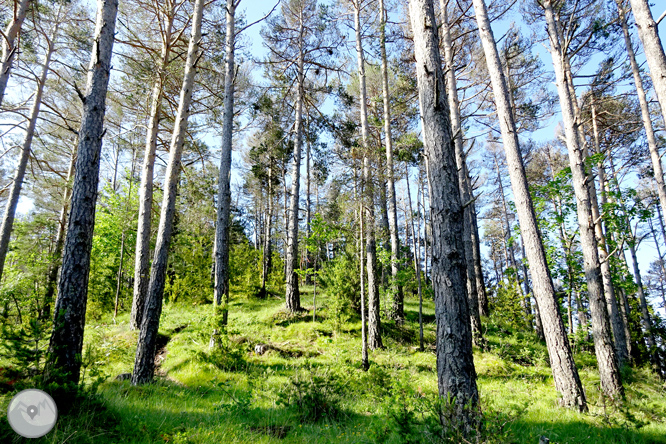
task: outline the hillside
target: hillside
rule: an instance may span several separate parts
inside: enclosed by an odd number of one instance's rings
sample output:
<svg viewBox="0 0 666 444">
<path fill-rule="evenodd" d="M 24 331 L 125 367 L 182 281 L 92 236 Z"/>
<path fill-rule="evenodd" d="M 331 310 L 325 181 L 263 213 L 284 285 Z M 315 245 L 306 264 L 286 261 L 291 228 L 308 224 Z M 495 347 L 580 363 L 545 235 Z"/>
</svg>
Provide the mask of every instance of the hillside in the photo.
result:
<svg viewBox="0 0 666 444">
<path fill-rule="evenodd" d="M 402 328 L 386 322 L 383 327 L 386 349 L 370 353 L 371 368 L 366 373 L 360 367 L 360 320 L 351 318 L 336 327 L 325 296 L 318 296 L 317 322 L 312 322 L 312 312 L 296 317 L 285 314 L 282 299 L 233 299 L 230 308 L 230 330 L 222 352 L 208 353 L 210 305 L 166 305 L 162 315 L 158 375 L 155 383 L 137 388 L 114 377 L 132 370 L 137 333 L 129 331 L 127 314 L 119 317 L 115 325 L 109 317 L 87 324 L 84 349 L 85 379 L 91 384 L 98 374 L 104 377 L 95 395 L 89 395 L 74 411 L 61 416 L 54 432 L 35 442 L 52 443 L 150 443 L 437 443 L 440 429 L 435 415 L 437 382 L 434 348 L 434 305 L 430 300 L 424 303 L 426 352 L 418 352 L 418 302 L 408 298 L 406 308 L 408 322 Z M 475 350 L 474 355 L 484 419 L 481 442 L 514 443 L 537 443 L 542 436 L 554 443 L 666 443 L 666 388 L 648 370 L 636 369 L 625 373 L 626 403 L 616 406 L 604 401 L 600 394 L 594 356 L 578 350 L 576 359 L 591 408 L 589 414 L 580 414 L 557 407 L 557 397 L 546 360 L 547 350 L 531 333 L 507 330 L 492 319 L 484 319 L 488 351 Z M 21 442 L 3 419 L 0 423 L 1 442 Z M 4 416 L 12 391 L 1 395 L 0 406 Z M 253 352 L 256 344 L 267 344 L 267 350 L 262 356 Z M 303 298 L 311 301 L 311 287 Z M 453 435 L 448 442 L 463 442 Z"/>
</svg>

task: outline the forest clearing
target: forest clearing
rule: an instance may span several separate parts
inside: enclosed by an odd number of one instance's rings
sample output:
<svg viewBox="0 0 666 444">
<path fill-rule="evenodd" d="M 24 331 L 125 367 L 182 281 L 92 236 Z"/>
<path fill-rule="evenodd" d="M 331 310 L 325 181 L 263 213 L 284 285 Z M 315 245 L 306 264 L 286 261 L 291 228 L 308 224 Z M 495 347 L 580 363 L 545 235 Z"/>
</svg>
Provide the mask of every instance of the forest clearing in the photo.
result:
<svg viewBox="0 0 666 444">
<path fill-rule="evenodd" d="M 666 56 L 663 44 L 666 10 L 645 0 L 205 0 L 1 0 L 0 5 L 0 181 L 0 204 L 5 207 L 0 228 L 0 397 L 2 442 L 107 443 L 347 442 L 352 443 L 666 443 L 666 187 L 663 158 L 666 153 Z"/>
</svg>

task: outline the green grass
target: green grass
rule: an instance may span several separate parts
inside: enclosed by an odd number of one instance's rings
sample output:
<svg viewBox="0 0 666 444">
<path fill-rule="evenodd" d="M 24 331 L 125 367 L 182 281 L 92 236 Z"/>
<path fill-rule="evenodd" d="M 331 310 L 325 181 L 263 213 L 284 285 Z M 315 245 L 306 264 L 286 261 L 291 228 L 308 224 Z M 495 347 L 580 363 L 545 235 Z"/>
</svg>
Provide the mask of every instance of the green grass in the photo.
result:
<svg viewBox="0 0 666 444">
<path fill-rule="evenodd" d="M 370 352 L 371 370 L 365 373 L 360 366 L 360 321 L 354 317 L 337 331 L 326 310 L 327 298 L 318 295 L 317 323 L 310 314 L 294 318 L 283 312 L 283 301 L 275 297 L 265 300 L 231 299 L 227 353 L 209 353 L 208 344 L 212 306 L 165 305 L 159 333 L 169 337 L 166 355 L 154 384 L 138 387 L 114 379 L 116 375 L 132 371 L 137 334 L 129 331 L 127 314 L 119 317 L 116 324 L 107 317 L 86 326 L 86 348 L 92 369 L 110 376 L 75 412 L 61 417 L 54 432 L 35 442 L 48 443 L 368 443 L 438 442 L 438 428 L 433 407 L 437 398 L 436 358 L 434 352 L 434 306 L 430 301 L 424 303 L 426 352 L 418 352 L 418 301 L 406 300 L 407 323 L 400 328 L 388 322 L 384 326 L 384 350 Z M 627 400 L 621 405 L 611 405 L 600 396 L 598 375 L 587 356 L 577 357 L 591 412 L 582 414 L 559 408 L 544 346 L 527 332 L 510 332 L 489 325 L 487 336 L 489 351 L 475 350 L 475 362 L 486 430 L 482 442 L 535 443 L 544 435 L 553 443 L 666 443 L 666 388 L 646 369 L 634 369 L 626 375 Z M 310 423 L 295 406 L 299 391 L 317 398 L 310 404 L 327 408 L 319 422 Z M 25 442 L 12 433 L 4 419 L 0 424 L 0 442 Z M 265 355 L 257 356 L 251 350 L 260 342 L 272 347 Z M 0 409 L 5 412 L 12 393 L 0 394 Z M 301 300 L 306 306 L 312 295 L 306 291 Z M 298 390 L 292 380 L 302 385 Z"/>
</svg>

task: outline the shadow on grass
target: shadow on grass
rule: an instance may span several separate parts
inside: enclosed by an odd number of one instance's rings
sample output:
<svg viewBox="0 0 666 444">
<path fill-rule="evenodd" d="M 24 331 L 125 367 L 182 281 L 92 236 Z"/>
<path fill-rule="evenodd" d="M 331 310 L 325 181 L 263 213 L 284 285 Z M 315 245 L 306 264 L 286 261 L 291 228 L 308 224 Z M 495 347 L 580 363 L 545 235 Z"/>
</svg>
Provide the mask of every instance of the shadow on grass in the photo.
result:
<svg viewBox="0 0 666 444">
<path fill-rule="evenodd" d="M 419 315 L 418 311 L 405 310 L 405 318 L 406 322 L 414 323 L 418 326 L 419 319 Z M 434 314 L 429 314 L 423 313 L 423 324 L 433 323 L 437 320 Z"/>
</svg>

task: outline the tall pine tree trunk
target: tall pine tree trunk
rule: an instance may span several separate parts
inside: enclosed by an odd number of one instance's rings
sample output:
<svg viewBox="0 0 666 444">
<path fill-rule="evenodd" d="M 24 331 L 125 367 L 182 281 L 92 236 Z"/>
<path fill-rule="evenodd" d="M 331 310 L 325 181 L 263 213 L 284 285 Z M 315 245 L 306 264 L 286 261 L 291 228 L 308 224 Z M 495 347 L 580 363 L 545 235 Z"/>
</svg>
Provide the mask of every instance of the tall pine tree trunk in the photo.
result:
<svg viewBox="0 0 666 444">
<path fill-rule="evenodd" d="M 466 282 L 466 265 L 464 253 L 463 209 L 461 205 L 455 152 L 452 142 L 451 126 L 439 47 L 438 29 L 434 11 L 433 0 L 410 0 L 409 9 L 414 41 L 420 110 L 422 114 L 425 155 L 431 166 L 429 173 L 433 237 L 432 277 L 437 325 L 437 365 L 439 396 L 445 399 L 453 399 L 453 408 L 440 412 L 440 419 L 445 427 L 459 429 L 466 435 L 478 420 L 477 408 L 479 399 L 472 353 L 472 342 Z"/>
<path fill-rule="evenodd" d="M 664 180 L 664 173 L 658 148 L 645 90 L 644 87 L 632 42 L 627 23 L 625 8 L 622 0 L 616 0 L 618 11 L 620 24 L 622 28 L 624 39 L 636 89 L 641 111 L 641 116 L 646 135 L 653 168 L 655 183 L 656 181 L 660 205 L 662 210 L 666 212 L 666 184 Z M 662 231 L 662 235 L 666 242 L 666 232 Z M 661 74 L 666 76 L 666 66 Z M 666 103 L 666 92 L 665 94 L 662 103 Z M 662 106 L 662 111 L 666 108 L 666 104 Z M 661 114 L 666 115 L 666 111 Z"/>
<path fill-rule="evenodd" d="M 391 291 L 393 296 L 392 317 L 399 323 L 404 321 L 404 295 L 403 288 L 397 283 L 400 255 L 399 248 L 398 225 L 396 198 L 391 122 L 390 93 L 388 82 L 388 63 L 386 51 L 386 41 L 385 32 L 387 16 L 384 0 L 380 0 L 380 13 L 381 17 L 380 28 L 380 46 L 382 63 L 381 64 L 384 119 L 384 129 L 385 137 L 388 202 L 388 214 L 391 245 Z"/>
<path fill-rule="evenodd" d="M 222 312 L 222 324 L 226 326 L 228 319 L 229 284 L 229 244 L 231 201 L 231 171 L 234 101 L 235 49 L 235 12 L 240 0 L 226 0 L 225 80 L 223 106 L 223 118 L 222 141 L 220 167 L 218 181 L 218 188 L 215 253 L 215 268 L 214 299 L 216 306 L 220 307 Z"/>
<path fill-rule="evenodd" d="M 473 197 L 473 191 L 468 180 L 468 174 L 463 143 L 461 119 L 453 58 L 453 48 L 451 39 L 447 5 L 445 0 L 440 0 L 440 5 L 442 20 L 441 24 L 445 63 L 445 75 L 449 108 L 451 115 L 451 122 L 460 189 L 461 200 L 464 206 L 464 239 L 466 266 L 467 273 L 466 278 L 472 329 L 473 343 L 478 346 L 483 345 L 478 295 L 474 245 L 475 237 L 473 233 L 474 224 L 472 219 L 475 208 Z"/>
<path fill-rule="evenodd" d="M 546 341 L 556 387 L 562 398 L 561 402 L 563 406 L 583 411 L 587 409 L 585 396 L 575 364 L 557 302 L 533 205 L 528 186 L 522 158 L 520 152 L 514 117 L 511 108 L 507 85 L 487 13 L 485 2 L 481 0 L 474 0 L 474 7 L 482 42 L 491 79 L 506 158 L 519 220 L 532 276 L 534 292 L 537 303 Z"/>
<path fill-rule="evenodd" d="M 583 252 L 585 273 L 587 282 L 595 348 L 603 393 L 614 399 L 623 396 L 623 389 L 617 363 L 603 290 L 603 285 L 600 267 L 591 202 L 585 169 L 583 150 L 577 131 L 572 101 L 576 98 L 571 97 L 565 76 L 564 56 L 559 39 L 559 35 L 551 0 L 544 0 L 542 5 L 544 9 L 551 46 L 551 51 L 562 112 L 570 164 L 572 172 L 574 190 L 576 198 L 581 248 Z"/>
<path fill-rule="evenodd" d="M 642 43 L 646 59 L 655 91 L 662 110 L 662 116 L 666 117 L 666 55 L 661 41 L 659 35 L 657 25 L 651 13 L 648 0 L 630 0 L 631 7 L 634 17 L 639 37 Z"/>
<path fill-rule="evenodd" d="M 139 201 L 139 208 L 136 241 L 134 277 L 133 299 L 130 317 L 130 329 L 134 330 L 139 328 L 142 320 L 144 303 L 149 282 L 151 223 L 153 200 L 154 167 L 161 111 L 161 105 L 163 94 L 163 87 L 172 44 L 171 39 L 174 17 L 174 1 L 166 3 L 171 7 L 166 18 L 160 64 L 151 94 L 151 108 L 146 137 Z"/>
<path fill-rule="evenodd" d="M 39 116 L 43 92 L 50 67 L 51 58 L 55 49 L 54 44 L 58 33 L 59 23 L 56 22 L 52 35 L 46 38 L 47 44 L 46 52 L 42 66 L 42 72 L 37 82 L 37 86 L 34 97 L 18 164 L 7 202 L 0 230 L 0 281 L 3 274 L 5 261 L 8 250 L 15 214 L 21 191 L 30 154 L 36 126 Z"/>
<path fill-rule="evenodd" d="M 303 111 L 305 72 L 304 36 L 305 30 L 302 8 L 299 12 L 299 52 L 297 64 L 297 89 L 295 125 L 296 139 L 294 144 L 293 165 L 291 176 L 291 195 L 288 213 L 287 240 L 287 246 L 285 267 L 286 291 L 286 309 L 292 313 L 301 311 L 298 275 L 295 271 L 298 267 L 298 243 L 299 221 L 299 202 L 300 170 L 303 139 Z"/>
<path fill-rule="evenodd" d="M 366 267 L 368 280 L 368 339 L 369 349 L 374 350 L 383 347 L 381 334 L 379 286 L 377 271 L 377 263 L 375 229 L 374 196 L 373 178 L 370 169 L 370 160 L 369 133 L 367 109 L 367 101 L 364 52 L 362 42 L 360 19 L 361 0 L 352 0 L 354 11 L 355 28 L 358 70 L 360 90 L 360 108 L 361 130 L 363 149 L 363 177 L 365 217 L 365 234 L 367 263 Z"/>
<path fill-rule="evenodd" d="M 191 33 L 180 96 L 179 104 L 170 146 L 170 154 L 165 179 L 163 201 L 150 279 L 139 336 L 131 381 L 133 385 L 143 384 L 151 381 L 153 376 L 156 342 L 162 306 L 169 251 L 176 208 L 176 195 L 180 174 L 182 153 L 186 135 L 197 62 L 200 56 L 201 24 L 205 0 L 196 0 L 193 12 Z"/>
<path fill-rule="evenodd" d="M 10 76 L 13 63 L 18 47 L 16 40 L 19 34 L 32 0 L 21 0 L 15 6 L 13 18 L 9 24 L 2 37 L 2 58 L 0 61 L 0 107 L 2 104 L 7 84 Z"/>
<path fill-rule="evenodd" d="M 118 0 L 99 0 L 95 32 L 85 94 L 83 101 L 83 110 L 72 193 L 71 212 L 69 217 L 56 303 L 54 311 L 54 324 L 50 341 L 44 379 L 48 381 L 79 383 L 87 295 L 98 183 L 106 99 L 111 65 Z"/>
</svg>

